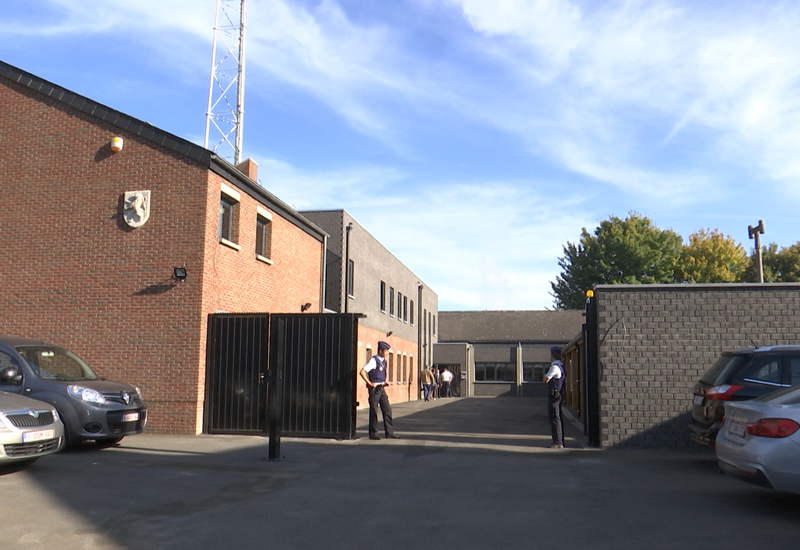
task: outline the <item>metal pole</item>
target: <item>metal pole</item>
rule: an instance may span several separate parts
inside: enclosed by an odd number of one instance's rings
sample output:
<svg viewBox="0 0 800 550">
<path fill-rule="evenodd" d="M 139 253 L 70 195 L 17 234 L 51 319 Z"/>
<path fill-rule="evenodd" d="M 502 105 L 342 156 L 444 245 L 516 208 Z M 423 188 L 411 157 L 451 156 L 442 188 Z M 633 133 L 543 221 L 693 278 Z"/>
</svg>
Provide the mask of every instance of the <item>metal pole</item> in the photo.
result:
<svg viewBox="0 0 800 550">
<path fill-rule="evenodd" d="M 208 103 L 206 115 L 205 135 L 204 142 L 204 148 L 209 149 L 209 133 L 212 115 L 212 100 L 215 77 L 215 72 L 217 36 L 219 19 L 220 5 L 221 0 L 217 0 L 217 6 L 215 18 L 214 29 L 212 44 L 212 50 L 210 76 Z"/>
<path fill-rule="evenodd" d="M 239 56 L 238 73 L 237 96 L 237 112 L 236 119 L 237 125 L 235 141 L 234 161 L 234 165 L 240 164 L 242 155 L 243 133 L 244 96 L 245 80 L 245 41 L 246 19 L 246 0 L 241 0 L 240 17 Z"/>
<path fill-rule="evenodd" d="M 764 282 L 762 250 L 759 236 L 765 232 L 763 220 L 759 220 L 759 225 L 755 227 L 751 226 L 748 226 L 748 233 L 750 238 L 755 240 L 755 244 L 759 284 Z"/>
</svg>

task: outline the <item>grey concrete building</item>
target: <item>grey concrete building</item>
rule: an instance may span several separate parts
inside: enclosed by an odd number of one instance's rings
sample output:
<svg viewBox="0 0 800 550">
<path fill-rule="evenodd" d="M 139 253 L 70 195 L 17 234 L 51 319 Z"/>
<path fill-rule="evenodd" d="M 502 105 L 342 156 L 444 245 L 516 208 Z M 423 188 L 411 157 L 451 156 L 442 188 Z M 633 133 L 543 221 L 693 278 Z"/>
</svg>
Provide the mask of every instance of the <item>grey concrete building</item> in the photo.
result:
<svg viewBox="0 0 800 550">
<path fill-rule="evenodd" d="M 564 346 L 582 331 L 583 311 L 449 311 L 440 313 L 439 343 L 434 346 L 434 363 L 442 368 L 446 366 L 457 375 L 459 393 L 463 396 L 521 396 L 544 395 L 543 376 L 549 366 L 549 349 L 555 345 Z"/>
<path fill-rule="evenodd" d="M 346 211 L 340 210 L 302 211 L 299 213 L 328 233 L 327 246 L 325 308 L 329 312 L 364 314 L 359 326 L 359 355 L 364 362 L 376 352 L 376 342 L 382 340 L 393 346 L 388 360 L 390 386 L 387 391 L 391 402 L 414 400 L 419 398 L 419 371 L 426 365 L 431 365 L 433 358 L 433 345 L 437 340 L 438 295 L 387 249 Z M 367 403 L 366 392 L 359 383 L 359 402 L 363 408 Z"/>
</svg>

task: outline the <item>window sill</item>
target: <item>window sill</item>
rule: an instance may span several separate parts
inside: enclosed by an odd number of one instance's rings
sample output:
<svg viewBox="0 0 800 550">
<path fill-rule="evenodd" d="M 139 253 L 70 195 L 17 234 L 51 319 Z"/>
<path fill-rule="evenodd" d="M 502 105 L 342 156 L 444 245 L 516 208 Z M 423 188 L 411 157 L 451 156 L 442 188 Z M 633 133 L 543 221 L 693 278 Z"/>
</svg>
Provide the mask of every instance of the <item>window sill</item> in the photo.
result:
<svg viewBox="0 0 800 550">
<path fill-rule="evenodd" d="M 259 261 L 260 261 L 269 265 L 273 265 L 274 262 L 270 259 L 266 257 L 260 255 L 256 255 L 256 259 Z"/>
<path fill-rule="evenodd" d="M 235 243 L 223 238 L 220 238 L 219 243 L 233 249 L 239 251 L 241 250 L 241 246 Z"/>
</svg>

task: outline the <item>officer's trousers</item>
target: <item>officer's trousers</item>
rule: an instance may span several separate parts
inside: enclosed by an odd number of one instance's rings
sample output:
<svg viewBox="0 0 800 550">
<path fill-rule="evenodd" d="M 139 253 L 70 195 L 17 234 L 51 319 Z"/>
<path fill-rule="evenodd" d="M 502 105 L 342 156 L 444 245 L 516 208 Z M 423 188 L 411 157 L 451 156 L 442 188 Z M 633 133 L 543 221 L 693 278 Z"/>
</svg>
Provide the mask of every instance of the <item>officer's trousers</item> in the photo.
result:
<svg viewBox="0 0 800 550">
<path fill-rule="evenodd" d="M 552 439 L 554 444 L 564 445 L 563 431 L 562 404 L 563 397 L 554 398 L 554 396 L 550 395 L 548 397 L 548 415 L 550 423 Z"/>
<path fill-rule="evenodd" d="M 368 386 L 369 395 L 368 400 L 370 408 L 369 415 L 369 436 L 377 436 L 378 412 L 379 407 L 382 414 L 386 438 L 394 435 L 392 415 L 391 407 L 383 385 L 372 388 Z"/>
</svg>

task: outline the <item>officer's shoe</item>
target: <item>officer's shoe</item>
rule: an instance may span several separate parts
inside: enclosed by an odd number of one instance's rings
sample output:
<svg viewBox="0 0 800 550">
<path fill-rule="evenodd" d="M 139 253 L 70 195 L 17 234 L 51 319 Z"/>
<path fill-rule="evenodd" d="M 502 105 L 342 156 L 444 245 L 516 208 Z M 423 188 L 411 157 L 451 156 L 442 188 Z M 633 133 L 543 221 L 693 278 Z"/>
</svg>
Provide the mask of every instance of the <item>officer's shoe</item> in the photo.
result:
<svg viewBox="0 0 800 550">
<path fill-rule="evenodd" d="M 380 440 L 381 438 L 379 436 L 375 435 L 370 435 L 369 438 L 371 440 Z"/>
<path fill-rule="evenodd" d="M 549 448 L 560 449 L 565 447 L 562 444 L 554 443 L 550 445 Z"/>
<path fill-rule="evenodd" d="M 392 434 L 385 437 L 388 439 L 399 439 L 399 438 L 396 434 Z"/>
</svg>

